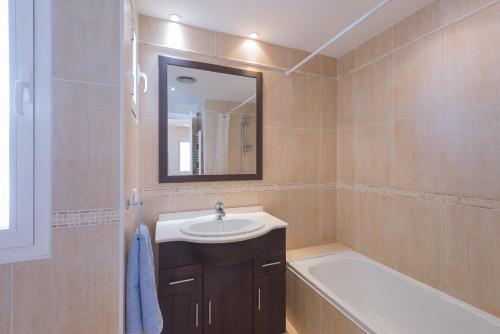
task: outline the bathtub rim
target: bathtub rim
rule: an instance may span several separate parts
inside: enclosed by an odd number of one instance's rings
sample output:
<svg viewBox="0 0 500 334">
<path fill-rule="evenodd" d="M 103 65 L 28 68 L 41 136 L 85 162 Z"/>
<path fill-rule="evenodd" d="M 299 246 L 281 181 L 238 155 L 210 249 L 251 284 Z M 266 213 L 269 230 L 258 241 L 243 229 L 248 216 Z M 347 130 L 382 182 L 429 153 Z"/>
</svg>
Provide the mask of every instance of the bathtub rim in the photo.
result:
<svg viewBox="0 0 500 334">
<path fill-rule="evenodd" d="M 372 259 L 359 253 L 352 249 L 345 249 L 332 252 L 327 254 L 315 255 L 289 261 L 287 261 L 287 269 L 288 269 L 328 302 L 340 312 L 365 332 L 369 334 L 383 334 L 387 332 L 382 328 L 370 322 L 363 321 L 361 314 L 351 307 L 341 298 L 333 292 L 327 293 L 329 289 L 316 278 L 317 283 L 312 281 L 298 269 L 292 265 L 302 261 L 322 258 L 326 258 L 341 254 L 353 256 L 358 259 L 375 265 L 381 269 L 391 274 L 395 274 L 398 278 L 406 280 L 428 291 L 437 297 L 441 297 L 450 302 L 467 311 L 471 312 L 482 319 L 496 326 L 500 327 L 500 318 L 466 302 L 452 296 L 440 290 L 426 284 L 398 271 Z"/>
<path fill-rule="evenodd" d="M 293 274 L 303 281 L 307 285 L 314 291 L 322 297 L 327 302 L 334 307 L 351 321 L 358 327 L 366 333 L 371 334 L 377 334 L 377 332 L 372 331 L 366 324 L 359 319 L 359 314 L 357 317 L 352 313 L 358 313 L 353 310 L 351 311 L 346 309 L 337 301 L 319 288 L 297 269 L 293 267 L 293 263 L 305 260 L 326 257 L 340 253 L 349 252 L 353 250 L 347 249 L 345 250 L 341 250 L 326 254 L 316 255 L 310 256 L 295 260 L 291 261 L 287 261 L 287 269 Z M 338 299 L 343 300 L 337 296 L 336 296 Z M 322 287 L 326 290 L 326 287 Z"/>
</svg>

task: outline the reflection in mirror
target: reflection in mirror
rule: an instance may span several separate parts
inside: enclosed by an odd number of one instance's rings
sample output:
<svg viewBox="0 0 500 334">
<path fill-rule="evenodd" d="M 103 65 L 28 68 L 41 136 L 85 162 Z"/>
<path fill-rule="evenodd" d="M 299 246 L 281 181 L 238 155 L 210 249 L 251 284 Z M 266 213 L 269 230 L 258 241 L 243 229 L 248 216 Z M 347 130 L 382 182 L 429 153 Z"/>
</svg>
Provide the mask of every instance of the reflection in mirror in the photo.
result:
<svg viewBox="0 0 500 334">
<path fill-rule="evenodd" d="M 167 97 L 167 138 L 162 138 L 166 133 L 160 132 L 160 142 L 166 139 L 167 153 L 168 178 L 174 181 L 187 181 L 171 176 L 218 176 L 237 175 L 258 178 L 259 155 L 258 135 L 258 87 L 259 75 L 250 76 L 233 74 L 240 71 L 247 74 L 256 73 L 200 63 L 187 62 L 191 64 L 207 65 L 209 70 L 184 66 L 175 65 L 170 62 L 162 65 L 166 67 L 166 81 L 162 86 L 160 78 L 160 88 Z M 234 73 L 222 73 L 213 70 L 229 70 Z M 176 59 L 175 62 L 185 62 Z"/>
</svg>

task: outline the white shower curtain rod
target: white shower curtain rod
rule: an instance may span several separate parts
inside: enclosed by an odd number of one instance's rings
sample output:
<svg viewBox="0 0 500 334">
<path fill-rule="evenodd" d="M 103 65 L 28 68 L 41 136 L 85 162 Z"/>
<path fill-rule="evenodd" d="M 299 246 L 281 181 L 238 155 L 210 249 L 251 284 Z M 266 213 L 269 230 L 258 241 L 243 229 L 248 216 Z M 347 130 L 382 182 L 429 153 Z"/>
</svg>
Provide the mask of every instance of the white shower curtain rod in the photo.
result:
<svg viewBox="0 0 500 334">
<path fill-rule="evenodd" d="M 230 111 L 227 113 L 229 114 L 233 112 L 241 107 L 247 103 L 248 103 L 256 97 L 256 94 L 254 94 L 244 101 L 237 106 L 235 107 Z"/>
<path fill-rule="evenodd" d="M 355 28 L 360 24 L 371 16 L 390 2 L 392 0 L 383 0 L 367 12 L 341 31 L 315 51 L 308 56 L 292 68 L 284 73 L 288 76 L 294 72 L 306 63 L 332 44 Z"/>
</svg>

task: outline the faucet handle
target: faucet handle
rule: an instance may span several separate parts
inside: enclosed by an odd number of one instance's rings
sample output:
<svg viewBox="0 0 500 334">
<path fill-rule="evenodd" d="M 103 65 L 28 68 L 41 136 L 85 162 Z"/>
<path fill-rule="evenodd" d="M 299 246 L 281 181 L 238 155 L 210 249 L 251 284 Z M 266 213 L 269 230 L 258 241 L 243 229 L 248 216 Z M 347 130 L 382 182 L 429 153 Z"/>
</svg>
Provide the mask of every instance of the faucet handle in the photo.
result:
<svg viewBox="0 0 500 334">
<path fill-rule="evenodd" d="M 217 210 L 222 210 L 224 209 L 224 205 L 223 202 L 219 201 L 217 203 L 216 201 L 215 208 Z"/>
</svg>

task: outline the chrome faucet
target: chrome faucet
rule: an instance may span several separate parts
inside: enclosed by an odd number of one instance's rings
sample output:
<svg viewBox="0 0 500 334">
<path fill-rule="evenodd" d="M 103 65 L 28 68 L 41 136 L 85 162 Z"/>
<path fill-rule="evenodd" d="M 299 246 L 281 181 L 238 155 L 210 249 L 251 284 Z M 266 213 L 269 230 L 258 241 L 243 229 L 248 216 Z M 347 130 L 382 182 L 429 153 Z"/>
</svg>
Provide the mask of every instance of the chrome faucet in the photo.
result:
<svg viewBox="0 0 500 334">
<path fill-rule="evenodd" d="M 224 210 L 224 206 L 223 202 L 218 201 L 215 205 L 215 214 L 217 222 L 221 223 L 226 214 Z"/>
</svg>

